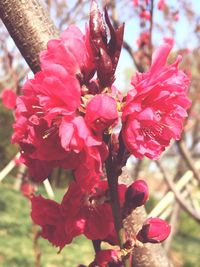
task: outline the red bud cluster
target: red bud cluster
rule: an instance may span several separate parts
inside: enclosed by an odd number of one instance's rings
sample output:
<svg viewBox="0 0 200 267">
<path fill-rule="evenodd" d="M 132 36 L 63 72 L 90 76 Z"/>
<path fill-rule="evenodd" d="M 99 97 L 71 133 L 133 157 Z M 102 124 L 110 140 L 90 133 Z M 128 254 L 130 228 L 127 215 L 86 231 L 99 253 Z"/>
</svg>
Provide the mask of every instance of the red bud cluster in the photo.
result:
<svg viewBox="0 0 200 267">
<path fill-rule="evenodd" d="M 103 17 L 101 13 L 98 8 L 97 2 L 93 0 L 92 2 L 90 16 L 90 25 L 91 43 L 96 65 L 97 69 L 97 75 L 102 88 L 108 87 L 112 85 L 115 79 L 114 74 L 116 69 L 120 54 L 122 46 L 124 29 L 124 25 L 120 26 L 117 30 L 114 29 L 110 21 L 106 7 L 105 10 L 105 23 Z M 110 40 L 108 38 L 107 30 L 109 30 Z"/>
</svg>

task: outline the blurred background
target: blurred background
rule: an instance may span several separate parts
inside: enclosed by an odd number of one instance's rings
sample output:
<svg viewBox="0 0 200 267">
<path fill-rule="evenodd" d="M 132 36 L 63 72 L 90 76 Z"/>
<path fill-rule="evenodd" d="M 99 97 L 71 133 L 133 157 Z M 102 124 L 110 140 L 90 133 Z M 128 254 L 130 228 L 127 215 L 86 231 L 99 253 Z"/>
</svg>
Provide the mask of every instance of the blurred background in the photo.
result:
<svg viewBox="0 0 200 267">
<path fill-rule="evenodd" d="M 116 27 L 125 21 L 124 46 L 117 69 L 115 85 L 124 93 L 130 88 L 130 78 L 138 71 L 147 71 L 150 64 L 152 52 L 162 41 L 164 37 L 174 38 L 175 44 L 169 59 L 169 63 L 174 61 L 178 54 L 182 55 L 183 59 L 181 67 L 191 78 L 191 84 L 189 93 L 193 103 L 185 123 L 182 140 L 178 142 L 172 142 L 170 147 L 165 151 L 158 163 L 147 159 L 141 160 L 130 158 L 127 164 L 130 179 L 143 178 L 148 182 L 150 188 L 151 196 L 146 208 L 149 216 L 158 216 L 169 221 L 172 226 L 172 236 L 163 244 L 175 267 L 200 267 L 200 261 L 199 247 L 200 243 L 200 170 L 200 50 L 200 0 L 108 0 L 106 1 L 98 1 L 102 8 L 106 3 L 112 22 Z M 2 22 L 0 21 L 0 160 L 0 267 L 24 267 L 28 266 L 43 267 L 65 266 L 70 267 L 76 266 L 80 263 L 87 264 L 93 260 L 93 250 L 91 242 L 82 237 L 75 239 L 72 245 L 65 247 L 61 254 L 57 254 L 57 249 L 52 247 L 47 241 L 37 238 L 38 229 L 32 224 L 30 217 L 30 203 L 27 197 L 30 192 L 35 191 L 56 200 L 60 201 L 66 189 L 67 181 L 70 177 L 70 173 L 57 168 L 52 174 L 48 182 L 38 187 L 29 183 L 26 167 L 18 165 L 18 147 L 11 144 L 12 126 L 14 119 L 15 95 L 20 95 L 22 85 L 27 76 L 31 78 L 32 74 L 9 35 Z M 64 30 L 69 24 L 76 24 L 83 32 L 88 19 L 90 0 L 75 0 L 71 1 L 63 0 L 42 0 L 44 4 L 60 31 Z"/>
</svg>

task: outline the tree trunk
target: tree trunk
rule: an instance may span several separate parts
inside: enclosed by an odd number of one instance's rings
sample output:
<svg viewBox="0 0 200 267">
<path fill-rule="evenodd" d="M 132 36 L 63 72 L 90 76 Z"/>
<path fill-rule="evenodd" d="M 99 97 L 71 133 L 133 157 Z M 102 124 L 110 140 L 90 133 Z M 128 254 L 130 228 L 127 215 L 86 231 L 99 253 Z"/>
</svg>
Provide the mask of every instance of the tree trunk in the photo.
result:
<svg viewBox="0 0 200 267">
<path fill-rule="evenodd" d="M 0 16 L 8 31 L 22 55 L 31 69 L 34 73 L 40 70 L 39 58 L 39 54 L 46 46 L 48 40 L 58 37 L 59 33 L 50 18 L 47 12 L 38 0 L 0 0 Z"/>
<path fill-rule="evenodd" d="M 58 36 L 58 32 L 49 17 L 47 13 L 42 6 L 37 0 L 0 0 L 0 16 L 17 46 L 33 72 L 40 70 L 39 58 L 39 54 L 45 47 L 48 40 Z M 143 247 L 145 248 L 137 248 L 133 255 L 135 267 L 167 267 L 171 266 L 161 245 L 154 245 L 150 244 Z M 127 230 L 133 232 L 139 230 L 146 218 L 146 214 L 143 208 L 138 208 L 124 223 Z"/>
</svg>

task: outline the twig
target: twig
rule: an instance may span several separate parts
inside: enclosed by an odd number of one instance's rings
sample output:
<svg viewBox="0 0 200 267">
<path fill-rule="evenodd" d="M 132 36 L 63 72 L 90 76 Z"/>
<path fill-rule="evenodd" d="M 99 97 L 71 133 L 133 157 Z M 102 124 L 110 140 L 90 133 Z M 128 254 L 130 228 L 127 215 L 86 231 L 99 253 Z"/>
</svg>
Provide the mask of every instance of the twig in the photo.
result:
<svg viewBox="0 0 200 267">
<path fill-rule="evenodd" d="M 134 64 L 136 68 L 139 72 L 144 72 L 144 69 L 141 64 L 138 64 L 134 56 L 134 52 L 130 46 L 125 40 L 123 43 L 123 48 L 126 49 L 126 50 L 132 59 Z"/>
<path fill-rule="evenodd" d="M 115 228 L 118 237 L 120 248 L 123 249 L 126 240 L 125 239 L 125 231 L 123 227 L 121 212 L 119 199 L 118 192 L 118 179 L 119 173 L 116 169 L 116 164 L 113 162 L 111 150 L 110 151 L 109 155 L 105 163 L 105 166 L 107 177 L 109 188 L 110 194 L 110 198 L 113 216 Z M 129 258 L 124 257 L 122 260 L 125 267 L 130 267 L 130 262 Z"/>
<path fill-rule="evenodd" d="M 154 7 L 154 0 L 151 0 L 151 7 L 150 12 L 151 16 L 150 21 L 150 27 L 149 31 L 150 35 L 149 40 L 149 56 L 151 59 L 151 57 L 153 50 L 152 36 L 153 34 L 153 23 Z"/>
<path fill-rule="evenodd" d="M 184 142 L 181 140 L 182 141 L 177 141 L 176 143 L 180 153 L 186 163 L 193 173 L 195 178 L 196 178 L 200 185 L 200 175 L 196 168 L 192 158 L 189 151 L 186 146 Z"/>
<path fill-rule="evenodd" d="M 33 239 L 33 247 L 35 258 L 35 267 L 41 267 L 41 262 L 40 264 L 41 256 L 41 252 L 38 241 L 40 236 L 40 232 L 38 230 L 36 225 L 32 222 Z"/>
<path fill-rule="evenodd" d="M 191 217 L 195 219 L 199 224 L 200 222 L 200 214 L 197 213 L 192 207 L 188 205 L 182 197 L 181 193 L 175 188 L 175 185 L 168 176 L 168 175 L 165 171 L 161 163 L 157 161 L 156 163 L 160 170 L 167 184 L 172 192 L 174 193 L 175 197 L 180 205 L 187 213 L 191 215 Z"/>
<path fill-rule="evenodd" d="M 173 203 L 174 199 L 174 195 L 173 192 L 169 191 L 161 200 L 156 206 L 150 213 L 149 216 L 152 217 L 156 217 L 160 215 L 169 205 Z M 193 177 L 193 175 L 192 171 L 187 171 L 180 179 L 176 184 L 175 187 L 176 190 L 180 192 L 185 187 L 188 182 L 190 182 Z"/>
</svg>

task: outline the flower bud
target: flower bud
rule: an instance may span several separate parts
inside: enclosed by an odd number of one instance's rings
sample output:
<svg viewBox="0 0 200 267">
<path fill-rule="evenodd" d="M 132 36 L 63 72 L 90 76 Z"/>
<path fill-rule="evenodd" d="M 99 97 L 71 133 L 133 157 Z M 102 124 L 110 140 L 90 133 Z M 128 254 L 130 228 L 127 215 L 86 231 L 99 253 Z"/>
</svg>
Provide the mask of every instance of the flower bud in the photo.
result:
<svg viewBox="0 0 200 267">
<path fill-rule="evenodd" d="M 124 207 L 125 217 L 129 215 L 132 211 L 134 209 L 140 206 L 145 204 L 149 197 L 149 193 L 148 186 L 144 180 L 137 180 L 131 184 L 127 189 L 125 195 L 125 202 Z"/>
<path fill-rule="evenodd" d="M 14 109 L 16 105 L 16 100 L 17 96 L 15 92 L 11 89 L 7 88 L 6 87 L 3 91 L 1 96 L 2 98 L 3 105 L 9 109 Z"/>
<path fill-rule="evenodd" d="M 138 233 L 136 237 L 137 239 L 143 243 L 148 243 L 146 242 L 155 243 L 159 243 L 165 240 L 169 235 L 171 230 L 171 226 L 165 221 L 159 218 L 149 218 Z"/>
</svg>

